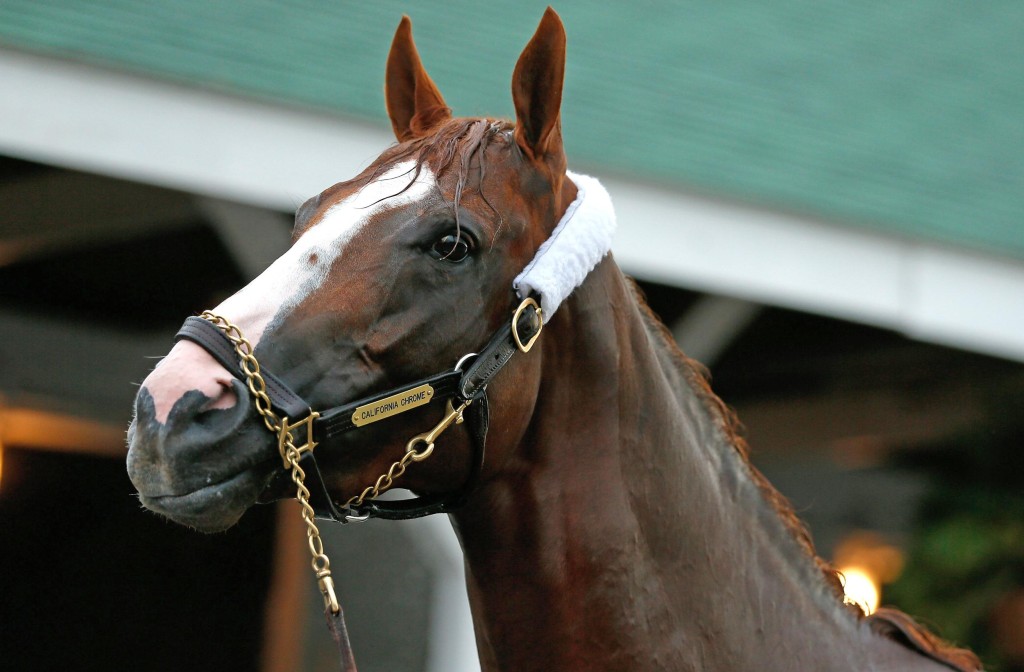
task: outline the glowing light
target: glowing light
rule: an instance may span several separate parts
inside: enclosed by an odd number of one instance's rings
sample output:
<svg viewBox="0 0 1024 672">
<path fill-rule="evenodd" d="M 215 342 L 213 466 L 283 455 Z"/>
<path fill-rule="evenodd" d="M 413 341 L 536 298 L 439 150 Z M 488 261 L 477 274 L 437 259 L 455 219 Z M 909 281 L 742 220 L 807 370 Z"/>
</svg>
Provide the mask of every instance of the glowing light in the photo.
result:
<svg viewBox="0 0 1024 672">
<path fill-rule="evenodd" d="M 847 534 L 836 547 L 833 558 L 833 564 L 843 576 L 844 590 L 847 602 L 859 605 L 869 614 L 877 610 L 880 603 L 881 586 L 895 581 L 903 570 L 904 556 L 900 549 L 892 545 L 879 533 L 865 530 L 858 530 Z"/>
<path fill-rule="evenodd" d="M 876 579 L 867 571 L 858 567 L 844 567 L 839 570 L 843 577 L 844 591 L 847 601 L 861 606 L 867 614 L 871 614 L 878 608 L 880 600 L 880 586 Z"/>
</svg>

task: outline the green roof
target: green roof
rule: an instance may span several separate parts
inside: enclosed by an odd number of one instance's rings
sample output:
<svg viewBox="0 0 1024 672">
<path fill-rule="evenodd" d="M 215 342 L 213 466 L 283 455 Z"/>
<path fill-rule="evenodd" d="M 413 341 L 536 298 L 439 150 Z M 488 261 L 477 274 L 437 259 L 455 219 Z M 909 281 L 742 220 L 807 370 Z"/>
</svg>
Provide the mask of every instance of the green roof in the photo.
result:
<svg viewBox="0 0 1024 672">
<path fill-rule="evenodd" d="M 563 127 L 572 165 L 586 166 L 897 234 L 977 248 L 1024 259 L 1024 3 L 1014 0 L 821 1 L 765 0 L 597 3 L 572 0 L 556 4 L 570 35 Z M 409 13 L 424 62 L 458 115 L 511 115 L 509 81 L 516 57 L 535 27 L 546 3 L 527 0 L 420 2 L 331 0 L 177 0 L 170 2 L 115 0 L 5 0 L 0 3 L 0 43 L 254 97 L 369 119 L 386 127 L 382 91 L 384 60 L 400 14 Z"/>
</svg>

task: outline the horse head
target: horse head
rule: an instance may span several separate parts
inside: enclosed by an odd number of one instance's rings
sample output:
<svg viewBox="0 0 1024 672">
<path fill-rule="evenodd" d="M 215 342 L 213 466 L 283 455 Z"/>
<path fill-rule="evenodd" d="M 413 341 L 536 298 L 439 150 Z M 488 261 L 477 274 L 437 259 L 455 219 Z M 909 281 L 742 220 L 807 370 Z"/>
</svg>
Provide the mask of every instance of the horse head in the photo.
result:
<svg viewBox="0 0 1024 672">
<path fill-rule="evenodd" d="M 386 107 L 398 141 L 355 178 L 333 185 L 298 208 L 290 249 L 255 279 L 212 311 L 238 326 L 251 343 L 255 357 L 314 408 L 330 407 L 452 368 L 463 355 L 478 351 L 518 304 L 512 283 L 546 240 L 577 191 L 566 171 L 559 116 L 565 55 L 565 32 L 557 15 L 549 8 L 514 69 L 512 85 L 516 122 L 485 118 L 455 118 L 420 61 L 407 16 L 399 24 L 386 65 Z M 282 465 L 276 440 L 256 415 L 246 384 L 191 340 L 180 340 L 141 385 L 129 433 L 128 472 L 145 506 L 178 522 L 211 532 L 229 527 L 265 492 Z M 371 424 L 317 455 L 329 492 L 342 500 L 372 482 L 403 452 L 410 435 L 436 422 L 437 406 L 432 404 L 404 413 L 399 420 Z M 528 425 L 541 375 L 540 356 L 513 361 L 490 390 L 496 427 L 487 445 L 489 464 L 499 464 Z M 437 456 L 410 469 L 401 485 L 418 493 L 437 493 L 457 488 L 471 468 L 471 441 L 466 431 L 452 431 Z"/>
</svg>

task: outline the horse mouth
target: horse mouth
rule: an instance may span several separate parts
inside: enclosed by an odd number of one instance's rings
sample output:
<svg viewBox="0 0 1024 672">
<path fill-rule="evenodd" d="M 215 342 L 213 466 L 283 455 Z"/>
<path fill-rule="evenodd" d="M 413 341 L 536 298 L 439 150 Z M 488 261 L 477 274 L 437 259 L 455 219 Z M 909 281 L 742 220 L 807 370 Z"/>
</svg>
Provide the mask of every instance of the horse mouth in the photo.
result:
<svg viewBox="0 0 1024 672">
<path fill-rule="evenodd" d="M 250 421 L 249 407 L 239 404 L 227 409 L 203 410 L 209 398 L 195 390 L 187 392 L 175 403 L 165 423 L 156 421 L 153 397 L 144 386 L 137 397 L 135 418 L 128 429 L 127 471 L 143 506 L 176 522 L 206 532 L 220 531 L 232 526 L 256 500 L 280 465 L 280 459 L 272 449 L 272 437 Z"/>
<path fill-rule="evenodd" d="M 223 531 L 235 524 L 249 507 L 255 504 L 259 495 L 264 489 L 271 475 L 266 468 L 259 467 L 249 468 L 219 482 L 207 484 L 190 492 L 179 494 L 147 495 L 140 490 L 139 497 L 143 506 L 172 520 L 177 523 L 210 533 Z"/>
</svg>

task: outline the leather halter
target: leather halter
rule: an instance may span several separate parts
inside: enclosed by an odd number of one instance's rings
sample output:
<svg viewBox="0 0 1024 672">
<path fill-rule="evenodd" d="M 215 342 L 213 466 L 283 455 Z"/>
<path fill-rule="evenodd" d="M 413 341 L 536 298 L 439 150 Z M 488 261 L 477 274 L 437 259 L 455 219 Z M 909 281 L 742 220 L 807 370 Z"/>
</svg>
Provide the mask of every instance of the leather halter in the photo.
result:
<svg viewBox="0 0 1024 672">
<path fill-rule="evenodd" d="M 395 501 L 364 500 L 360 505 L 338 507 L 328 492 L 312 449 L 302 456 L 301 463 L 307 473 L 312 505 L 318 517 L 345 523 L 369 518 L 404 519 L 449 512 L 461 506 L 474 488 L 482 470 L 489 416 L 485 387 L 517 352 L 528 352 L 543 328 L 541 310 L 534 299 L 528 297 L 519 304 L 512 318 L 495 332 L 480 352 L 466 355 L 453 370 L 433 375 L 387 391 L 372 395 L 317 413 L 279 378 L 265 369 L 261 371 L 273 409 L 282 416 L 299 419 L 288 423 L 294 428 L 306 424 L 311 435 L 311 446 L 328 447 L 357 427 L 352 418 L 357 409 L 429 384 L 434 391 L 432 400 L 452 400 L 471 403 L 465 410 L 474 450 L 470 473 L 460 489 L 454 492 Z M 186 339 L 199 345 L 239 380 L 245 381 L 234 346 L 221 330 L 209 321 L 199 317 L 189 317 L 175 336 L 175 341 Z"/>
</svg>

